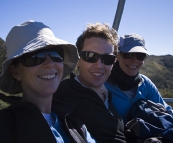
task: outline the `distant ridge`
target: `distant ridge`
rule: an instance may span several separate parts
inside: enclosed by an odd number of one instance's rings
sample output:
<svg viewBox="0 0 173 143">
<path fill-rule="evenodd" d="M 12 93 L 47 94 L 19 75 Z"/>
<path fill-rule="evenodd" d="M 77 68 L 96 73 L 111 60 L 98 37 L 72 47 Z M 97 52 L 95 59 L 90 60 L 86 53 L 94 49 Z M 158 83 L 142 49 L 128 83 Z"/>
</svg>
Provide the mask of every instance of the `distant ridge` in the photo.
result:
<svg viewBox="0 0 173 143">
<path fill-rule="evenodd" d="M 167 97 L 172 97 L 173 99 L 173 56 L 169 54 L 167 55 L 158 56 L 152 55 L 150 56 L 146 59 L 144 64 L 140 72 L 145 75 L 149 77 L 155 84 L 159 90 L 161 92 L 162 96 Z"/>
<path fill-rule="evenodd" d="M 0 48 L 5 48 L 5 42 L 0 36 Z"/>
<path fill-rule="evenodd" d="M 6 56 L 6 53 L 5 42 L 0 36 L 0 73 L 1 71 L 2 62 L 5 60 Z"/>
</svg>

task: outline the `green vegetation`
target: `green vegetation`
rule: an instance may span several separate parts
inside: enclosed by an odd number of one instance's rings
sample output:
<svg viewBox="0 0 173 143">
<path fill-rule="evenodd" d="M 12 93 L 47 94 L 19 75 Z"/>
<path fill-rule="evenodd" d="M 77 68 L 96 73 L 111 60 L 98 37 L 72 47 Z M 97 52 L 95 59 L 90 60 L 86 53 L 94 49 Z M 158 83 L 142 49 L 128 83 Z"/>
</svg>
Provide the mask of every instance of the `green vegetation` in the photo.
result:
<svg viewBox="0 0 173 143">
<path fill-rule="evenodd" d="M 1 63 L 5 60 L 6 56 L 6 51 L 5 44 L 4 40 L 0 37 L 0 70 L 2 65 Z"/>
<path fill-rule="evenodd" d="M 144 65 L 141 70 L 140 72 L 145 75 L 147 76 L 153 81 L 163 97 L 172 98 L 173 98 L 173 57 L 172 55 L 156 56 L 152 55 L 146 58 Z"/>
<path fill-rule="evenodd" d="M 1 100 L 0 101 L 0 110 L 9 106 L 10 104 L 7 103 Z"/>
</svg>

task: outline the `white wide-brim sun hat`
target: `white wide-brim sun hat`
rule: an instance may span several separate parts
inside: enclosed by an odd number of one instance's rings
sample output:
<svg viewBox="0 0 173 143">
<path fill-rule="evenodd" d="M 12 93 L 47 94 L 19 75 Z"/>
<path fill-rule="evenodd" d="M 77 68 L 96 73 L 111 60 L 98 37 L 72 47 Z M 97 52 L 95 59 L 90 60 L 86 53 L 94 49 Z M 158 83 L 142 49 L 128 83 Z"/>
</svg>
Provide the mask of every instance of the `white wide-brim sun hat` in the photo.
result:
<svg viewBox="0 0 173 143">
<path fill-rule="evenodd" d="M 20 25 L 14 26 L 11 30 L 7 36 L 6 41 L 7 59 L 3 62 L 2 67 L 2 69 L 0 77 L 0 90 L 7 93 L 13 94 L 17 94 L 22 92 L 22 90 L 20 82 L 15 79 L 11 76 L 9 68 L 13 60 L 14 59 L 19 57 L 23 55 L 24 54 L 32 52 L 46 47 L 49 45 L 60 47 L 62 47 L 64 51 L 64 59 L 63 64 L 64 62 L 64 67 L 63 78 L 64 78 L 72 72 L 76 65 L 79 58 L 76 46 L 65 41 L 60 39 L 56 38 L 50 28 L 42 23 L 43 22 L 32 21 L 34 20 L 29 20 Z"/>
</svg>

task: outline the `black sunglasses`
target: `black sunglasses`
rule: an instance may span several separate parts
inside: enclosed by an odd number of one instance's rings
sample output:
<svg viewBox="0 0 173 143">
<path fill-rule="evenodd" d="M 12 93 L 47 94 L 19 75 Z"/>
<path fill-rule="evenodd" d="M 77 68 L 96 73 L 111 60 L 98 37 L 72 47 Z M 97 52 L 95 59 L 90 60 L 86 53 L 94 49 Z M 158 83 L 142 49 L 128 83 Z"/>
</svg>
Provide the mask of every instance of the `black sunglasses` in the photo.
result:
<svg viewBox="0 0 173 143">
<path fill-rule="evenodd" d="M 81 51 L 83 52 L 79 52 L 81 53 L 79 54 L 82 59 L 86 62 L 93 63 L 97 62 L 99 58 L 101 58 L 101 62 L 105 65 L 110 65 L 114 64 L 115 60 L 115 55 L 103 54 L 99 54 L 94 52 L 86 51 Z"/>
<path fill-rule="evenodd" d="M 126 53 L 120 52 L 121 56 L 125 59 L 130 59 L 134 57 L 135 56 L 137 60 L 142 61 L 144 61 L 146 57 L 146 54 L 144 53 Z"/>
<path fill-rule="evenodd" d="M 52 48 L 44 49 L 36 51 L 31 53 L 27 53 L 20 57 L 19 59 L 22 64 L 27 67 L 37 66 L 37 65 L 41 64 L 46 60 L 46 56 L 49 55 L 52 61 L 57 62 L 61 62 L 65 59 L 63 59 L 64 57 L 63 48 L 59 47 L 54 47 Z"/>
</svg>

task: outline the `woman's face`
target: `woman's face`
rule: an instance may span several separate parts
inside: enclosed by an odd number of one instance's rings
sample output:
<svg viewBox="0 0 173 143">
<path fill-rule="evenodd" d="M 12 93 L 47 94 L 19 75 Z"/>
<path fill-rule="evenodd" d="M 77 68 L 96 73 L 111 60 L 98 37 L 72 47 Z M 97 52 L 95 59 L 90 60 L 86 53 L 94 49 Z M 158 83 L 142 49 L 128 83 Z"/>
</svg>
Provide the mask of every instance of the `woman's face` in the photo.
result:
<svg viewBox="0 0 173 143">
<path fill-rule="evenodd" d="M 127 59 L 123 58 L 123 56 L 119 53 L 118 52 L 117 60 L 119 61 L 119 65 L 122 70 L 128 75 L 131 76 L 135 76 L 139 71 L 144 63 L 144 60 L 141 61 L 136 58 L 136 56 L 134 56 L 130 59 Z"/>
<path fill-rule="evenodd" d="M 36 66 L 28 67 L 25 66 L 21 63 L 18 64 L 17 67 L 14 68 L 13 72 L 13 77 L 20 81 L 23 89 L 23 95 L 28 96 L 37 96 L 46 97 L 52 95 L 57 89 L 62 79 L 63 73 L 63 62 L 53 62 L 49 55 L 47 55 L 45 60 L 43 63 Z M 15 71 L 16 73 L 14 73 Z M 14 75 L 15 74 L 15 77 Z"/>
</svg>

